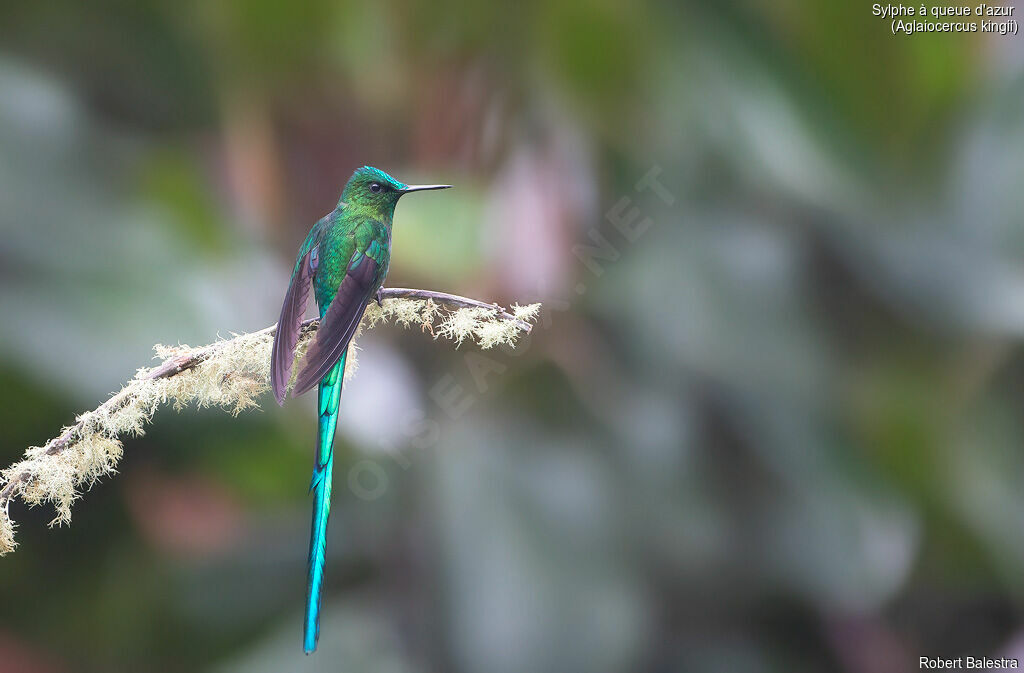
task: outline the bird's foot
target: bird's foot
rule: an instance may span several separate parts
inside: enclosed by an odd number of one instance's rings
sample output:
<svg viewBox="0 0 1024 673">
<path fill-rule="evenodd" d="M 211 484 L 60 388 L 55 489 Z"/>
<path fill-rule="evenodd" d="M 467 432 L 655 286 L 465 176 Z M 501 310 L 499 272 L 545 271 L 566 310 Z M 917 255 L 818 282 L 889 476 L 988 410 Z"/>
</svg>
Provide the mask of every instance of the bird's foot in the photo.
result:
<svg viewBox="0 0 1024 673">
<path fill-rule="evenodd" d="M 379 287 L 376 293 L 376 297 L 375 298 L 377 303 L 380 308 L 383 308 L 382 303 L 383 293 L 382 295 L 383 287 Z"/>
</svg>

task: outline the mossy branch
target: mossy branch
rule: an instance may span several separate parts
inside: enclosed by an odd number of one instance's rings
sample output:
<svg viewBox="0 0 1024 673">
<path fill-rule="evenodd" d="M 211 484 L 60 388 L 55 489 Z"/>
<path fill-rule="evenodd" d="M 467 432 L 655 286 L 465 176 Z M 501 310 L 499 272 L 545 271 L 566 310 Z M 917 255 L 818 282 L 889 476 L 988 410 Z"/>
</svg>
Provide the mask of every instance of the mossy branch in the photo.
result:
<svg viewBox="0 0 1024 673">
<path fill-rule="evenodd" d="M 199 407 L 217 406 L 235 414 L 257 405 L 256 399 L 268 390 L 270 352 L 277 325 L 251 333 L 241 334 L 201 347 L 156 345 L 155 350 L 162 362 L 154 368 L 142 368 L 122 389 L 96 409 L 80 415 L 73 424 L 43 446 L 28 448 L 23 459 L 0 473 L 0 556 L 15 549 L 14 524 L 9 515 L 9 503 L 18 496 L 30 506 L 51 502 L 57 511 L 51 525 L 70 522 L 72 503 L 80 497 L 80 489 L 90 487 L 98 478 L 115 473 L 124 448 L 119 437 L 126 435 L 141 436 L 159 405 L 170 402 L 178 409 L 194 401 Z M 389 320 L 405 327 L 416 324 L 435 338 L 451 338 L 457 346 L 467 339 L 486 349 L 501 344 L 513 345 L 520 335 L 529 333 L 541 305 L 503 307 L 456 295 L 419 289 L 389 288 L 382 290 L 382 304 L 370 303 L 357 333 Z M 301 356 L 319 326 L 319 319 L 304 320 L 297 352 Z M 345 375 L 350 377 L 356 367 L 356 346 L 351 344 Z"/>
</svg>

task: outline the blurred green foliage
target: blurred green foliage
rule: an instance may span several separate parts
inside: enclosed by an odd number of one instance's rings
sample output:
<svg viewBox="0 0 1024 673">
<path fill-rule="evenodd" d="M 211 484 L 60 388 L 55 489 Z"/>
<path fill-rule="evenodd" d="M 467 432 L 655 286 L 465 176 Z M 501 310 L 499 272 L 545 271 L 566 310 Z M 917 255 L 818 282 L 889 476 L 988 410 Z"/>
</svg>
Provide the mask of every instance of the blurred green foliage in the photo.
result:
<svg viewBox="0 0 1024 673">
<path fill-rule="evenodd" d="M 29 671 L 676 671 L 916 671 L 917 656 L 1021 656 L 1021 568 L 1024 562 L 1022 379 L 1024 156 L 1024 63 L 1016 38 L 926 34 L 897 37 L 864 4 L 805 2 L 431 2 L 104 2 L 5 5 L 0 32 L 0 457 L 9 462 L 100 401 L 148 360 L 152 343 L 200 343 L 274 322 L 295 250 L 310 224 L 333 206 L 350 171 L 368 162 L 406 179 L 453 182 L 458 189 L 399 207 L 389 284 L 443 289 L 499 301 L 545 302 L 545 315 L 523 349 L 486 354 L 495 373 L 474 379 L 472 354 L 390 327 L 365 336 L 359 373 L 345 392 L 320 653 L 302 658 L 300 644 L 313 412 L 307 400 L 233 418 L 206 411 L 162 411 L 147 436 L 129 441 L 119 477 L 96 485 L 77 506 L 73 526 L 48 530 L 48 511 L 15 511 L 21 548 L 0 562 L 0 662 Z M 652 226 L 632 241 L 613 222 L 634 207 Z M 584 264 L 578 246 L 594 244 L 597 231 L 615 252 Z M 672 199 L 636 185 L 653 170 Z M 468 405 L 453 415 L 443 392 Z"/>
</svg>

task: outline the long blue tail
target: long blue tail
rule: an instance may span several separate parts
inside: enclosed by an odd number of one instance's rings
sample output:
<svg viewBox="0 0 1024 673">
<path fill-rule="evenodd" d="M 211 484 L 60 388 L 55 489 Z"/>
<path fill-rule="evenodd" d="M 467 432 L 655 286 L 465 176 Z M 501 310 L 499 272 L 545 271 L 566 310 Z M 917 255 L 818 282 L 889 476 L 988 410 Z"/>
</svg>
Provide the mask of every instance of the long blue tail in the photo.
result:
<svg viewBox="0 0 1024 673">
<path fill-rule="evenodd" d="M 324 579 L 326 534 L 331 500 L 333 455 L 333 446 L 339 403 L 343 383 L 346 353 L 324 378 L 319 385 L 319 428 L 314 468 L 310 490 L 315 494 L 308 563 L 308 579 L 304 634 L 304 649 L 307 655 L 316 650 L 319 633 L 320 606 Z"/>
</svg>

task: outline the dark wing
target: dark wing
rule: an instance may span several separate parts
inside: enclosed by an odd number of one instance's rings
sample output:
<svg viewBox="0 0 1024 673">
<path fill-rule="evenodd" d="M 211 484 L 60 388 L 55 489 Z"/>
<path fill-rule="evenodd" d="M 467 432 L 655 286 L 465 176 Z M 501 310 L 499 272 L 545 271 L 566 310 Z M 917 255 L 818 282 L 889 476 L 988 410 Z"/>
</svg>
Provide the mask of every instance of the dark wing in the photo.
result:
<svg viewBox="0 0 1024 673">
<path fill-rule="evenodd" d="M 293 397 L 300 395 L 316 386 L 344 354 L 376 287 L 379 267 L 378 262 L 368 255 L 357 252 L 350 263 L 337 292 L 322 320 L 315 339 L 308 349 L 292 392 Z"/>
<path fill-rule="evenodd" d="M 294 355 L 300 333 L 302 319 L 306 309 L 314 269 L 311 263 L 312 250 L 303 256 L 292 278 L 284 299 L 272 349 L 271 374 L 271 385 L 278 404 L 282 406 L 291 372 Z"/>
</svg>

